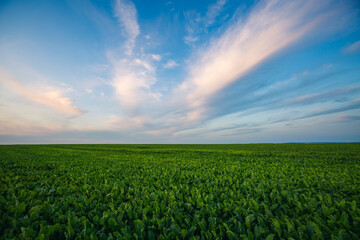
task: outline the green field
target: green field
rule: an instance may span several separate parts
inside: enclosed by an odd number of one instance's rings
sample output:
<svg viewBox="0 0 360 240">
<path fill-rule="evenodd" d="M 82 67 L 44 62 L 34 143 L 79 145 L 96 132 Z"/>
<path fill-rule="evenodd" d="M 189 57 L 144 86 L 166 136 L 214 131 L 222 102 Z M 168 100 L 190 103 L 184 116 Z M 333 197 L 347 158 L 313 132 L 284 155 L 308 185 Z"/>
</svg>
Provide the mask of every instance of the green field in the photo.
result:
<svg viewBox="0 0 360 240">
<path fill-rule="evenodd" d="M 141 239 L 325 239 L 360 239 L 360 144 L 250 144 L 246 145 L 36 145 L 0 146 L 0 238 L 5 239 Z"/>
</svg>

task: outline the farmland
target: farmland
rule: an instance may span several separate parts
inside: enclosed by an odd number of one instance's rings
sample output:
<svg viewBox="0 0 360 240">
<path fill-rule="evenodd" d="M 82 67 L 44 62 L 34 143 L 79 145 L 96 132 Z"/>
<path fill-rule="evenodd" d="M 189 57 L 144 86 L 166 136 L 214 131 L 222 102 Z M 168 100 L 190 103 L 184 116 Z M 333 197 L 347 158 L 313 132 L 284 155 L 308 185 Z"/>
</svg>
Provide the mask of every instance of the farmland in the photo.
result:
<svg viewBox="0 0 360 240">
<path fill-rule="evenodd" d="M 360 144 L 349 144 L 260 144 L 238 145 L 34 145 L 0 146 L 0 239 L 18 238 L 24 239 L 211 239 L 360 239 Z"/>
</svg>

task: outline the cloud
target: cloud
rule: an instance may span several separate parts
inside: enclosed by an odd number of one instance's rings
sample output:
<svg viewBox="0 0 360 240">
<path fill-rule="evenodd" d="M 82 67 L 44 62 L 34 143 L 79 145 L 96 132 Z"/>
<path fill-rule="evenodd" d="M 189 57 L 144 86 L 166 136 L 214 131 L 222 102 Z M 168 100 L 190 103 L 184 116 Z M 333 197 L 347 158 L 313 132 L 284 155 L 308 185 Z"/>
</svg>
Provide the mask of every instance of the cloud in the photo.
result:
<svg viewBox="0 0 360 240">
<path fill-rule="evenodd" d="M 208 48 L 200 51 L 196 54 L 190 65 L 189 77 L 178 87 L 178 93 L 185 94 L 189 110 L 188 114 L 189 118 L 193 118 L 194 113 L 200 113 L 195 117 L 199 119 L 203 118 L 207 110 L 207 105 L 212 96 L 231 84 L 239 80 L 260 64 L 273 55 L 294 43 L 316 28 L 318 28 L 330 18 L 335 15 L 325 10 L 329 3 L 328 1 L 317 2 L 309 1 L 273 1 L 263 1 L 257 4 L 246 19 L 238 21 L 228 28 L 225 33 L 218 38 L 212 40 Z"/>
<path fill-rule="evenodd" d="M 337 121 L 340 122 L 346 122 L 359 121 L 360 119 L 360 115 L 346 114 L 341 114 L 337 116 Z"/>
<path fill-rule="evenodd" d="M 159 99 L 160 94 L 151 92 L 151 86 L 156 82 L 155 73 L 155 69 L 149 62 L 137 58 L 135 59 L 119 59 L 113 58 L 110 53 L 109 56 L 113 66 L 113 78 L 110 84 L 114 87 L 116 96 L 122 106 L 123 110 L 132 112 L 138 109 L 138 108 L 145 100 L 150 101 Z"/>
<path fill-rule="evenodd" d="M 118 19 L 119 23 L 123 26 L 127 40 L 125 44 L 126 53 L 127 55 L 131 55 L 134 47 L 135 45 L 135 41 L 140 32 L 139 26 L 137 20 L 137 11 L 134 4 L 130 1 L 126 0 L 116 0 L 115 5 L 115 15 Z"/>
<path fill-rule="evenodd" d="M 301 70 L 296 73 L 290 74 L 283 79 L 279 79 L 278 76 L 271 76 L 278 70 L 271 71 L 269 76 L 264 80 L 262 71 L 258 72 L 254 75 L 249 75 L 242 81 L 217 94 L 209 99 L 209 103 L 201 107 L 191 109 L 187 106 L 183 104 L 186 99 L 180 95 L 175 95 L 174 100 L 175 102 L 171 109 L 170 114 L 163 114 L 161 118 L 164 122 L 170 123 L 177 128 L 174 135 L 176 137 L 193 135 L 197 135 L 213 132 L 217 132 L 227 126 L 231 126 L 231 129 L 239 127 L 244 127 L 248 128 L 261 127 L 271 124 L 290 121 L 307 114 L 305 110 L 309 109 L 310 99 L 303 102 L 289 104 L 287 101 L 302 97 L 300 96 L 305 92 L 312 92 L 316 89 L 322 89 L 329 86 L 329 83 L 336 81 L 353 70 L 348 69 L 344 70 L 335 70 L 331 68 L 323 69 L 322 64 L 312 69 Z M 360 89 L 358 86 L 349 86 L 303 96 L 314 96 L 313 100 L 313 104 L 327 102 L 323 105 L 335 105 L 346 104 L 347 99 L 356 95 Z M 199 126 L 204 126 L 202 131 L 197 131 Z M 254 122 L 258 122 L 258 125 L 247 125 Z M 261 72 L 261 78 L 255 76 Z M 163 125 L 164 129 L 169 126 Z M 219 139 L 222 135 L 219 132 Z M 221 119 L 227 119 L 225 122 Z M 241 126 L 237 125 L 241 122 Z M 215 129 L 212 125 L 216 125 Z"/>
<path fill-rule="evenodd" d="M 344 49 L 344 52 L 348 54 L 355 54 L 360 53 L 360 41 L 358 41 L 348 46 Z"/>
<path fill-rule="evenodd" d="M 165 63 L 164 68 L 173 68 L 179 66 L 179 64 L 175 61 L 171 59 L 169 60 L 168 60 L 166 64 Z"/>
<path fill-rule="evenodd" d="M 161 129 L 155 130 L 150 130 L 146 132 L 147 134 L 155 136 L 166 135 L 170 135 L 175 131 L 176 131 L 177 128 L 175 127 L 170 127 L 168 128 Z"/>
<path fill-rule="evenodd" d="M 301 117 L 297 118 L 296 120 L 314 117 L 331 114 L 336 113 L 343 112 L 360 108 L 360 98 L 358 98 L 351 101 L 351 102 L 338 107 L 334 107 L 325 109 L 315 109 L 310 112 L 311 113 L 306 114 Z"/>
<path fill-rule="evenodd" d="M 207 27 L 213 24 L 216 19 L 220 13 L 223 9 L 223 6 L 226 4 L 227 0 L 217 0 L 216 3 L 213 4 L 209 6 L 205 16 L 204 19 L 204 25 Z"/>
<path fill-rule="evenodd" d="M 50 87 L 43 87 L 44 91 L 35 90 L 25 86 L 13 80 L 10 75 L 9 75 L 2 69 L 0 69 L 0 83 L 4 86 L 10 89 L 14 92 L 27 99 L 31 101 L 51 108 L 59 112 L 72 116 L 76 116 L 81 114 L 82 112 L 78 107 L 73 105 L 73 101 L 69 98 L 63 96 L 63 92 L 61 90 Z"/>
<path fill-rule="evenodd" d="M 160 61 L 162 58 L 162 56 L 157 54 L 151 54 L 152 59 L 156 61 Z"/>
<path fill-rule="evenodd" d="M 116 0 L 115 11 L 120 23 L 121 23 L 124 28 L 127 39 L 125 43 L 125 54 L 120 53 L 115 49 L 107 51 L 107 56 L 112 68 L 112 79 L 109 84 L 114 88 L 116 99 L 120 102 L 121 112 L 124 116 L 127 119 L 136 115 L 141 115 L 141 108 L 146 108 L 147 104 L 158 102 L 161 96 L 160 93 L 152 91 L 151 86 L 156 83 L 156 69 L 152 64 L 153 61 L 160 61 L 163 56 L 156 54 L 146 54 L 142 45 L 136 47 L 135 41 L 140 32 L 137 20 L 137 12 L 133 3 L 128 0 Z M 145 38 L 150 40 L 150 35 L 146 35 Z M 138 49 L 140 51 L 133 52 Z"/>
<path fill-rule="evenodd" d="M 190 35 L 186 36 L 184 38 L 185 43 L 190 45 L 191 44 L 199 40 L 199 37 L 194 37 Z"/>
<path fill-rule="evenodd" d="M 257 133 L 263 130 L 263 128 L 237 128 L 239 129 L 234 129 L 226 131 L 220 132 L 221 134 L 221 136 L 237 136 L 241 135 L 241 136 L 246 134 Z"/>
<path fill-rule="evenodd" d="M 310 94 L 298 97 L 284 101 L 288 104 L 299 104 L 303 105 L 306 104 L 310 104 L 328 101 L 335 100 L 340 97 L 341 97 L 357 92 L 360 90 L 360 86 L 353 86 L 351 87 L 334 89 L 334 90 L 327 91 L 322 93 Z"/>
<path fill-rule="evenodd" d="M 178 131 L 173 134 L 175 136 L 203 136 L 201 137 L 210 136 L 214 137 L 219 136 L 243 135 L 250 133 L 253 133 L 261 131 L 261 126 L 265 124 L 253 123 L 243 123 L 241 124 L 231 124 L 225 127 L 218 127 L 210 126 L 211 124 L 204 126 L 196 128 L 191 128 Z"/>
<path fill-rule="evenodd" d="M 221 13 L 223 10 L 224 5 L 226 4 L 227 0 L 218 0 L 213 4 L 212 4 L 208 7 L 206 12 L 203 16 L 198 12 L 194 10 L 186 12 L 185 13 L 185 18 L 187 22 L 186 28 L 187 36 L 185 36 L 184 40 L 186 44 L 191 45 L 200 39 L 199 36 L 200 34 L 205 32 L 206 34 L 208 28 L 215 23 L 216 19 Z"/>
<path fill-rule="evenodd" d="M 28 136 L 41 135 L 57 132 L 64 130 L 64 129 L 55 124 L 43 124 L 38 122 L 30 121 L 26 119 L 19 118 L 19 117 L 11 120 L 7 119 L 6 119 L 1 116 L 0 119 L 0 135 L 24 136 Z"/>
</svg>

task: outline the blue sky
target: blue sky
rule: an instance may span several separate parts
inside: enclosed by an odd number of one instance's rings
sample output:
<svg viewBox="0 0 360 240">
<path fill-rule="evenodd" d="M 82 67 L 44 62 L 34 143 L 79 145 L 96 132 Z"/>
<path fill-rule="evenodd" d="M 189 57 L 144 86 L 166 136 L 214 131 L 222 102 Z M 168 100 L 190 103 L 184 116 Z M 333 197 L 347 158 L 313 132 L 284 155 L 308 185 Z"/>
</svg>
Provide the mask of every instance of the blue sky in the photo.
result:
<svg viewBox="0 0 360 240">
<path fill-rule="evenodd" d="M 354 0 L 336 1 L 327 0 L 321 1 L 304 0 L 292 1 L 273 0 L 265 1 L 216 0 L 208 1 L 162 1 L 126 0 L 98 1 L 90 0 L 46 1 L 5 0 L 0 2 L 0 143 L 244 143 L 269 142 L 360 142 L 360 3 Z"/>
</svg>

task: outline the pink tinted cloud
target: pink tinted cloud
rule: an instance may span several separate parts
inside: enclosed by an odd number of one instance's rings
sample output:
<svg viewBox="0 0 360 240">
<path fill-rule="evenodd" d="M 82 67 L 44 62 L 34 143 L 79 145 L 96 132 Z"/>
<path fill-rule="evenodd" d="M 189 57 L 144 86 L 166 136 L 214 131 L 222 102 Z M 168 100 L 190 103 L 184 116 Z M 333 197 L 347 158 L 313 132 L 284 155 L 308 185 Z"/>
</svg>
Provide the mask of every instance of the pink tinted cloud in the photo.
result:
<svg viewBox="0 0 360 240">
<path fill-rule="evenodd" d="M 5 72 L 4 70 L 0 69 L 0 84 L 1 84 L 10 89 L 14 92 L 31 101 L 37 103 L 41 104 L 57 111 L 68 115 L 75 116 L 80 115 L 82 112 L 78 107 L 73 105 L 73 101 L 71 99 L 64 96 L 62 91 L 57 89 L 53 89 L 44 91 L 35 90 L 25 86 L 19 83 L 12 79 L 10 75 Z"/>
</svg>

